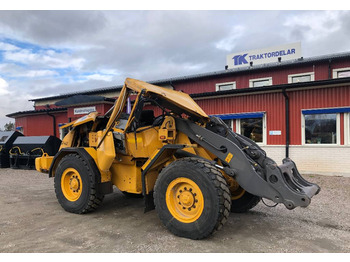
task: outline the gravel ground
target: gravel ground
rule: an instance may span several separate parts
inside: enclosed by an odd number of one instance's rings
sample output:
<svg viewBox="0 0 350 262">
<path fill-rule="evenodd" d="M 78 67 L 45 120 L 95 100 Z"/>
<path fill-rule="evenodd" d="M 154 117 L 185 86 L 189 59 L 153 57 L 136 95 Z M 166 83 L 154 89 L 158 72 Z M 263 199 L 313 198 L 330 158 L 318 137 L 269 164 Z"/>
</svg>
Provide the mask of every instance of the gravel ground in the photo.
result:
<svg viewBox="0 0 350 262">
<path fill-rule="evenodd" d="M 105 197 L 103 204 L 96 212 L 84 215 L 78 215 L 65 212 L 57 202 L 53 187 L 53 179 L 35 171 L 30 171 L 7 169 L 0 169 L 0 252 L 36 252 L 121 252 L 125 253 L 136 252 L 185 252 L 268 252 L 272 253 L 287 252 L 341 252 L 350 253 L 350 178 L 342 177 L 331 177 L 315 175 L 305 175 L 307 179 L 320 185 L 322 189 L 319 195 L 315 196 L 310 206 L 306 209 L 298 208 L 290 211 L 280 204 L 274 208 L 268 208 L 262 202 L 249 212 L 244 214 L 231 214 L 223 229 L 205 240 L 195 241 L 174 236 L 162 225 L 155 211 L 143 214 L 143 200 L 126 198 L 123 194 L 117 191 Z"/>
</svg>

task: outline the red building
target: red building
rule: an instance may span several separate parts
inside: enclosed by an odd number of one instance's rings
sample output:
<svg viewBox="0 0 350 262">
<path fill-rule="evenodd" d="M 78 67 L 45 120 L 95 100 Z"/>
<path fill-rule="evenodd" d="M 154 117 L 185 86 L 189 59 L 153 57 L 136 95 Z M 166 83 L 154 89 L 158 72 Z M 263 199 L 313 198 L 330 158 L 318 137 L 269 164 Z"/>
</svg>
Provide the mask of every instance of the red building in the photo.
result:
<svg viewBox="0 0 350 262">
<path fill-rule="evenodd" d="M 325 56 L 276 62 L 263 65 L 257 65 L 195 75 L 158 80 L 150 83 L 189 93 L 204 110 L 209 115 L 217 115 L 223 119 L 237 132 L 247 136 L 259 143 L 269 156 L 279 161 L 287 155 L 295 161 L 302 172 L 350 175 L 348 157 L 350 153 L 350 53 L 339 53 Z M 35 110 L 18 112 L 6 115 L 16 119 L 16 127 L 26 135 L 59 135 L 59 125 L 63 124 L 76 119 L 91 110 L 95 110 L 103 114 L 113 105 L 113 98 L 117 97 L 123 85 L 112 87 L 37 99 L 33 99 Z"/>
</svg>

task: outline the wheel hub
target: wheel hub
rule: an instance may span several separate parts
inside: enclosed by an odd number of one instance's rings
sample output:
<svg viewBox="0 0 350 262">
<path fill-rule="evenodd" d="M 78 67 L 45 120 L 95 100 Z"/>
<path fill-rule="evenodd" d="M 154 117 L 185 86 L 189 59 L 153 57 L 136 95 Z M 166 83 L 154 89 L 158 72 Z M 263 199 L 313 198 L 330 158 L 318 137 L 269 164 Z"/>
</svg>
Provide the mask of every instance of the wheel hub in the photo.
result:
<svg viewBox="0 0 350 262">
<path fill-rule="evenodd" d="M 78 191 L 80 187 L 80 182 L 77 176 L 75 175 L 73 175 L 70 179 L 70 189 L 74 192 L 78 192 Z"/>
<path fill-rule="evenodd" d="M 63 173 L 61 179 L 61 186 L 62 192 L 65 198 L 70 201 L 73 202 L 79 199 L 81 195 L 82 191 L 82 181 L 81 177 L 79 173 L 76 169 L 72 168 L 67 168 Z"/>
<path fill-rule="evenodd" d="M 186 190 L 182 192 L 178 195 L 179 200 L 180 200 L 179 204 L 186 208 L 189 208 L 194 207 L 195 199 L 195 197 L 193 193 L 190 192 L 193 190 L 189 191 Z"/>
<path fill-rule="evenodd" d="M 193 222 L 199 218 L 202 213 L 204 206 L 204 198 L 202 192 L 198 186 L 195 182 L 187 178 L 180 177 L 172 181 L 169 185 L 166 192 L 166 201 L 168 209 L 173 216 L 178 220 L 185 223 L 189 223 Z"/>
</svg>

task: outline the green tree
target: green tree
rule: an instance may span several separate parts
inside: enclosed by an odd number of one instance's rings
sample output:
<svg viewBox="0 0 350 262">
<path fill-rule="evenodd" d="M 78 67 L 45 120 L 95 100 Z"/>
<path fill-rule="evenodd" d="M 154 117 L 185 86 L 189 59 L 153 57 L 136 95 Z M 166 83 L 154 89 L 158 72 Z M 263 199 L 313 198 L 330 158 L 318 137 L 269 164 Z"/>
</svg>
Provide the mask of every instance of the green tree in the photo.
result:
<svg viewBox="0 0 350 262">
<path fill-rule="evenodd" d="M 14 131 L 15 130 L 15 126 L 14 123 L 10 122 L 8 124 L 7 122 L 4 126 L 4 131 Z"/>
</svg>

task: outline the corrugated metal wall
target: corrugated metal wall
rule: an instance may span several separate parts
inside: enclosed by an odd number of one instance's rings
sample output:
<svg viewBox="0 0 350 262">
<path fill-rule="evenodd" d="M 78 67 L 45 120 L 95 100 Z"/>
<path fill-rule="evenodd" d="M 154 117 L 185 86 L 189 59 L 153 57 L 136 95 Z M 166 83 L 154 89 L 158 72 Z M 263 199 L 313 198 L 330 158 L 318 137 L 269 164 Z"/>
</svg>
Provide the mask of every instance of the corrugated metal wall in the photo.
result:
<svg viewBox="0 0 350 262">
<path fill-rule="evenodd" d="M 324 88 L 309 90 L 303 90 L 291 92 L 288 93 L 290 98 L 290 120 L 293 125 L 291 139 L 291 144 L 297 145 L 301 143 L 301 109 L 317 109 L 322 108 L 345 107 L 350 107 L 350 86 L 340 86 L 342 87 Z M 344 132 L 343 127 L 344 125 L 343 118 L 341 118 L 341 140 L 344 145 Z"/>
<path fill-rule="evenodd" d="M 284 118 L 285 112 L 284 98 L 282 92 L 278 92 L 274 93 L 264 94 L 237 96 L 200 100 L 195 100 L 204 110 L 208 115 L 217 114 L 244 113 L 253 112 L 266 112 L 266 130 L 268 135 L 270 130 L 281 130 L 281 136 L 271 136 L 267 135 L 267 144 L 284 144 L 285 140 L 285 122 Z"/>
<path fill-rule="evenodd" d="M 249 79 L 256 79 L 268 77 L 272 77 L 273 85 L 288 84 L 288 75 L 295 74 L 304 73 L 315 72 L 315 81 L 329 79 L 329 63 L 322 63 L 318 62 L 318 63 L 307 65 L 302 65 L 298 64 L 292 67 L 273 69 L 268 69 L 264 71 L 258 72 L 254 70 L 245 72 L 232 74 L 231 76 L 218 76 L 204 79 L 188 80 L 174 84 L 176 90 L 181 90 L 184 92 L 191 94 L 195 93 L 212 92 L 216 91 L 216 84 L 219 83 L 232 82 L 236 81 L 236 87 L 237 89 L 249 87 Z M 336 62 L 331 62 L 330 66 L 330 70 L 338 68 L 350 67 L 349 61 L 338 61 Z"/>
<path fill-rule="evenodd" d="M 46 114 L 41 114 L 39 115 L 34 115 L 16 118 L 16 127 L 20 127 L 19 126 L 23 127 L 23 134 L 26 136 L 36 136 L 53 135 L 53 118 Z M 66 123 L 67 121 L 67 113 L 65 112 L 62 112 L 58 113 L 50 113 L 56 117 L 56 134 L 58 138 L 59 136 L 59 129 L 58 124 L 61 123 Z"/>
<path fill-rule="evenodd" d="M 281 145 L 285 144 L 286 135 L 285 124 L 285 98 L 281 92 L 267 93 L 253 95 L 244 95 L 218 98 L 195 100 L 204 110 L 208 115 L 217 114 L 245 113 L 248 112 L 266 112 L 266 121 L 267 145 Z M 290 145 L 301 145 L 301 125 L 302 109 L 311 109 L 339 107 L 346 107 L 350 106 L 350 86 L 341 86 L 343 87 L 323 88 L 287 92 L 290 100 Z M 343 145 L 344 141 L 343 118 L 341 118 L 341 140 Z M 271 130 L 281 130 L 281 135 L 268 135 Z"/>
</svg>

